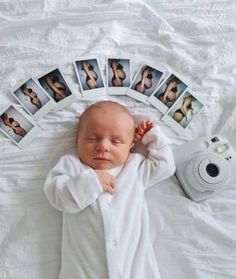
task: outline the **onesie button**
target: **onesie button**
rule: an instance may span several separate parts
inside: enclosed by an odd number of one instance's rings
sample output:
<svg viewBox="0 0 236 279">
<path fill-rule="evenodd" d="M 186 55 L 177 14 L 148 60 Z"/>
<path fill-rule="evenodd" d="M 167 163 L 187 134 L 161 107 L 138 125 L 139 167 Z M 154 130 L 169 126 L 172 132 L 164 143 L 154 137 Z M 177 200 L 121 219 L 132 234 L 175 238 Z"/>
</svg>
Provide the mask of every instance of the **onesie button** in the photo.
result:
<svg viewBox="0 0 236 279">
<path fill-rule="evenodd" d="M 112 244 L 114 247 L 117 246 L 117 240 L 114 240 L 113 239 Z"/>
</svg>

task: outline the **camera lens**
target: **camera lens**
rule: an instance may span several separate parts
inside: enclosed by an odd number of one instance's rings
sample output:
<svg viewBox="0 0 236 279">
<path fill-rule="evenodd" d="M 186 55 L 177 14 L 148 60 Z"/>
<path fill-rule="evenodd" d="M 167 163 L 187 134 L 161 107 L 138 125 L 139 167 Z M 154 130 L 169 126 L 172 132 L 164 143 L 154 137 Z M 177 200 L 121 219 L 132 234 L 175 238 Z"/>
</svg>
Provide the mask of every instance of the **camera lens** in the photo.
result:
<svg viewBox="0 0 236 279">
<path fill-rule="evenodd" d="M 218 176 L 219 172 L 219 171 L 218 167 L 214 164 L 208 164 L 206 167 L 206 171 L 209 176 L 214 177 Z"/>
</svg>

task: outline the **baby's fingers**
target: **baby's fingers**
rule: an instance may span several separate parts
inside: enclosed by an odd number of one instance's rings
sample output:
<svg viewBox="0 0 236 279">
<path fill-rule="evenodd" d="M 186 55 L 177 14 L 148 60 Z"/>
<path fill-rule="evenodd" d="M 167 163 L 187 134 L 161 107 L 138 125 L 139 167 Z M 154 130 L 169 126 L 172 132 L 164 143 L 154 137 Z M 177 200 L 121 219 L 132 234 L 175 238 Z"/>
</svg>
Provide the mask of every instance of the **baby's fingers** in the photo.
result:
<svg viewBox="0 0 236 279">
<path fill-rule="evenodd" d="M 135 133 L 135 139 L 136 141 L 140 141 L 142 138 L 142 137 L 139 133 Z"/>
<path fill-rule="evenodd" d="M 109 186 L 108 186 L 106 191 L 111 194 L 114 194 L 115 193 L 115 189 L 113 187 Z"/>
<path fill-rule="evenodd" d="M 116 184 L 116 178 L 113 176 L 111 176 L 110 185 L 112 188 L 115 188 Z"/>
<path fill-rule="evenodd" d="M 115 190 L 116 182 L 116 178 L 114 176 L 110 176 L 110 180 L 108 184 L 107 183 L 106 191 L 110 193 L 110 194 L 114 194 Z"/>
<path fill-rule="evenodd" d="M 142 134 L 143 133 L 143 129 L 141 125 L 141 124 L 135 129 L 135 133 Z"/>
<path fill-rule="evenodd" d="M 153 121 L 152 120 L 149 120 L 142 122 L 142 128 L 145 130 L 149 129 L 153 127 Z"/>
<path fill-rule="evenodd" d="M 146 121 L 142 124 L 143 131 L 144 129 L 144 134 L 149 131 L 149 130 L 153 128 L 153 122 L 150 120 Z"/>
<path fill-rule="evenodd" d="M 146 123 L 146 124 L 149 129 L 153 128 L 154 124 L 152 120 L 148 120 Z"/>
</svg>

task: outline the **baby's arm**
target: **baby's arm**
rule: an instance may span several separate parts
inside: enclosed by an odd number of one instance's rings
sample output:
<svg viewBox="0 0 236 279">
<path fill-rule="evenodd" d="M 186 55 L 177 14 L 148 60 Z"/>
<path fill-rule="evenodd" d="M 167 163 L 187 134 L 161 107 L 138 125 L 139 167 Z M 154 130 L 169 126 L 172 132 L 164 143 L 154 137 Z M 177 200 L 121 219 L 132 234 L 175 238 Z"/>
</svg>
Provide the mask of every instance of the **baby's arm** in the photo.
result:
<svg viewBox="0 0 236 279">
<path fill-rule="evenodd" d="M 57 164 L 49 173 L 46 179 L 44 186 L 44 191 L 48 199 L 52 206 L 61 211 L 69 213 L 77 213 L 79 212 L 96 201 L 96 200 L 103 191 L 100 181 L 96 174 L 94 170 L 90 168 L 84 168 L 76 156 L 66 155 L 61 158 Z"/>
<path fill-rule="evenodd" d="M 148 157 L 143 160 L 139 167 L 138 172 L 139 176 L 143 183 L 145 189 L 169 177 L 174 174 L 175 168 L 174 158 L 171 147 L 169 145 L 169 141 L 165 135 L 162 132 L 159 126 L 155 125 L 152 121 L 148 120 L 143 122 L 139 124 L 135 131 L 135 136 L 136 140 L 140 140 L 146 147 L 148 151 Z"/>
</svg>

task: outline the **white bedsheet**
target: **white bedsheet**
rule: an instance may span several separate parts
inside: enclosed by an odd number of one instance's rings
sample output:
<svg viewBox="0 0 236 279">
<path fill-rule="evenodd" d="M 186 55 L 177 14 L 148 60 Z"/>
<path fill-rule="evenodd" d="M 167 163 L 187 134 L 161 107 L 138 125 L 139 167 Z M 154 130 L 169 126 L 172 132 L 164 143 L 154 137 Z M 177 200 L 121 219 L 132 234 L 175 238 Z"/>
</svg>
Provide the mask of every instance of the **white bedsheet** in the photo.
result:
<svg viewBox="0 0 236 279">
<path fill-rule="evenodd" d="M 163 66 L 180 74 L 189 82 L 192 89 L 206 105 L 205 109 L 197 118 L 184 135 L 179 136 L 159 120 L 161 113 L 152 107 L 143 104 L 128 97 L 111 97 L 128 106 L 138 119 L 153 118 L 158 121 L 164 131 L 171 139 L 173 147 L 186 141 L 207 134 L 220 134 L 228 138 L 236 149 L 236 21 L 234 1 L 220 0 L 184 1 L 180 0 L 162 1 L 147 0 L 139 1 L 102 1 L 30 0 L 22 1 L 0 1 L 0 105 L 14 101 L 9 92 L 17 83 L 32 76 L 37 76 L 57 66 L 61 67 L 74 92 L 78 93 L 79 89 L 72 62 L 80 57 L 97 55 L 104 69 L 106 55 L 114 55 L 132 58 L 133 72 L 142 61 Z M 58 112 L 52 112 L 38 123 L 44 131 L 25 150 L 21 150 L 1 134 L 0 139 L 0 278 L 16 279 L 57 279 L 60 267 L 61 215 L 49 205 L 43 193 L 43 182 L 48 171 L 63 153 L 75 152 L 75 139 L 77 122 L 80 114 L 91 102 L 78 100 L 70 106 Z M 186 198 L 174 178 L 150 189 L 147 193 L 150 209 L 153 239 L 162 277 L 164 279 L 236 279 L 236 185 L 231 186 L 221 193 L 201 203 L 196 203 Z"/>
</svg>

